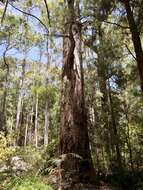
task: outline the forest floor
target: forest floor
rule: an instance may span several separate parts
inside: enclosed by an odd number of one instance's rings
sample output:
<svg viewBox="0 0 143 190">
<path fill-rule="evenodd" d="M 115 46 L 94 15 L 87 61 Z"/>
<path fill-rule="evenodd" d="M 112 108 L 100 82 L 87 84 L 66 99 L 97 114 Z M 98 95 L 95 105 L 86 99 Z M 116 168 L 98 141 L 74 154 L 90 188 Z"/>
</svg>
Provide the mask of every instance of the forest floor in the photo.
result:
<svg viewBox="0 0 143 190">
<path fill-rule="evenodd" d="M 56 168 L 57 163 L 58 165 L 59 159 L 53 156 L 55 152 L 53 144 L 52 146 L 47 148 L 41 147 L 37 149 L 33 147 L 25 147 L 27 148 L 18 147 L 13 150 L 5 149 L 1 150 L 0 156 L 3 155 L 3 159 L 0 159 L 0 190 L 58 190 L 59 178 L 58 170 Z M 120 175 L 114 175 L 105 180 L 103 176 L 98 178 L 97 185 L 85 184 L 76 184 L 71 190 L 143 190 L 143 175 L 139 174 L 133 178 L 127 172 L 126 177 L 124 174 Z"/>
</svg>

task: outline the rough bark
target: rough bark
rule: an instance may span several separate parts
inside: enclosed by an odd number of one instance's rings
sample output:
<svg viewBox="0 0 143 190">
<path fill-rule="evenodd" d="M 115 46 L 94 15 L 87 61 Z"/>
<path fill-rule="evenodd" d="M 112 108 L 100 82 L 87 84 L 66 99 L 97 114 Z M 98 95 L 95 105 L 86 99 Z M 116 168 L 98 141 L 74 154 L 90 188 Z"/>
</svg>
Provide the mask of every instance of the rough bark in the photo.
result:
<svg viewBox="0 0 143 190">
<path fill-rule="evenodd" d="M 89 180 L 93 171 L 93 167 L 91 157 L 89 146 L 89 141 L 87 125 L 87 121 L 85 109 L 84 98 L 84 91 L 83 87 L 84 83 L 83 78 L 83 73 L 81 51 L 81 25 L 75 21 L 75 16 L 76 16 L 74 4 L 74 0 L 68 0 L 67 2 L 69 15 L 67 21 L 65 28 L 65 33 L 69 35 L 69 38 L 64 38 L 64 50 L 63 54 L 64 58 L 64 63 L 62 77 L 62 89 L 61 112 L 61 116 L 60 139 L 60 154 L 64 154 L 67 155 L 66 159 L 62 162 L 61 167 L 65 172 L 75 171 L 76 173 L 72 179 L 77 177 L 77 181 L 84 180 L 85 175 Z M 79 161 L 79 159 L 75 159 L 80 156 L 82 161 Z M 65 175 L 63 178 L 65 181 Z M 68 188 L 71 189 L 71 187 Z"/>
</svg>

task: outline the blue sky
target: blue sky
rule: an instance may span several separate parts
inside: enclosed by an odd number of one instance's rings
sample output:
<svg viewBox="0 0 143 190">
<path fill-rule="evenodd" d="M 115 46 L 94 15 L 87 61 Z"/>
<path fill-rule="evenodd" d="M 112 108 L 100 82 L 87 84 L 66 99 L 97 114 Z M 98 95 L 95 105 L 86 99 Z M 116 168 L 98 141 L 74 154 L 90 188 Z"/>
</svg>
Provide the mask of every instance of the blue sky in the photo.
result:
<svg viewBox="0 0 143 190">
<path fill-rule="evenodd" d="M 41 34 L 40 35 L 45 33 L 45 32 L 42 27 L 40 27 L 39 23 L 36 19 L 32 18 L 29 15 L 28 20 L 29 24 L 32 29 L 33 30 L 37 33 Z M 27 59 L 34 60 L 34 61 L 38 61 L 40 56 L 40 51 L 39 47 L 34 46 L 34 47 L 31 48 L 27 55 Z M 6 55 L 8 56 L 12 56 L 15 57 L 19 59 L 23 59 L 23 54 L 21 52 L 14 48 L 13 48 L 9 50 Z M 9 5 L 8 7 L 8 11 L 7 14 L 12 14 L 20 16 L 24 15 L 23 14 L 13 8 Z M 33 8 L 32 10 L 32 14 L 37 15 L 35 16 L 40 17 L 40 13 L 38 9 L 39 8 Z M 0 56 L 2 56 L 6 48 L 6 46 L 5 45 L 1 45 L 0 48 Z M 42 60 L 40 61 L 45 62 L 47 61 L 47 58 L 43 53 Z M 0 8 L 4 9 L 4 5 L 0 4 Z M 43 50 L 44 52 L 44 47 Z M 46 49 L 45 50 L 46 52 Z"/>
</svg>

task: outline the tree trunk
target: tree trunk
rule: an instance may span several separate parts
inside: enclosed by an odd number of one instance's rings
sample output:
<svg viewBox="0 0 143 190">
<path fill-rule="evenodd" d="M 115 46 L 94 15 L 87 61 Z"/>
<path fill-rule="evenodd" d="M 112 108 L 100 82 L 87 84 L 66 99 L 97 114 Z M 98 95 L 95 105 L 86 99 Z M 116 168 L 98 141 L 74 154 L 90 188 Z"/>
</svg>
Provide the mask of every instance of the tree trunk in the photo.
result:
<svg viewBox="0 0 143 190">
<path fill-rule="evenodd" d="M 3 96 L 2 109 L 0 115 L 0 131 L 2 131 L 6 134 L 5 135 L 7 134 L 6 121 L 6 105 L 7 95 L 8 81 L 9 72 L 9 68 L 7 68 L 5 79 L 5 83 Z"/>
<path fill-rule="evenodd" d="M 32 101 L 32 107 L 29 120 L 30 126 L 29 127 L 28 136 L 28 140 L 29 144 L 32 144 L 33 142 L 34 131 L 35 119 L 33 122 L 34 112 L 34 101 Z"/>
<path fill-rule="evenodd" d="M 67 22 L 65 28 L 65 33 L 70 36 L 64 39 L 64 50 L 63 54 L 64 58 L 64 63 L 62 77 L 62 89 L 61 112 L 61 116 L 60 139 L 60 153 L 66 155 L 65 160 L 61 164 L 61 168 L 66 172 L 70 171 L 70 172 L 74 171 L 76 173 L 73 178 L 77 178 L 77 181 L 84 180 L 86 176 L 89 181 L 92 176 L 93 168 L 89 146 L 89 139 L 88 134 L 86 113 L 85 109 L 84 100 L 84 91 L 83 87 L 84 83 L 83 78 L 83 73 L 81 51 L 81 25 L 75 21 L 75 16 L 76 16 L 74 4 L 74 0 L 67 0 L 68 8 L 68 15 Z M 65 174 L 62 180 L 65 181 Z M 78 158 L 81 157 L 81 162 Z M 67 188 L 71 190 L 71 187 Z"/>
<path fill-rule="evenodd" d="M 100 42 L 100 47 L 98 53 L 97 51 L 98 58 L 97 71 L 98 75 L 99 85 L 100 91 L 102 94 L 101 100 L 102 114 L 101 118 L 103 122 L 103 126 L 104 136 L 103 138 L 105 146 L 106 153 L 108 157 L 108 165 L 110 165 L 111 155 L 111 150 L 112 146 L 111 139 L 112 137 L 109 119 L 109 101 L 108 97 L 107 82 L 107 72 L 106 60 L 104 60 L 104 52 L 102 52 L 102 48 L 104 47 L 102 36 L 102 35 L 99 36 Z M 98 32 L 101 33 L 101 31 Z"/>
<path fill-rule="evenodd" d="M 20 123 L 20 119 L 22 108 L 22 101 L 23 97 L 22 94 L 20 94 L 18 100 L 17 109 L 16 122 L 16 130 L 18 131 Z"/>
<path fill-rule="evenodd" d="M 48 145 L 49 141 L 48 137 L 49 133 L 48 135 L 49 131 L 49 106 L 48 101 L 48 97 L 46 94 L 46 98 L 45 113 L 45 119 L 44 134 L 44 145 Z M 47 41 L 46 45 L 47 55 L 47 61 L 46 70 L 47 70 L 46 72 L 48 73 L 48 70 L 50 66 L 50 57 L 49 46 L 48 33 L 47 35 Z M 46 82 L 45 86 L 46 88 L 48 87 L 49 79 L 47 75 L 46 78 Z M 48 13 L 48 8 L 47 11 Z"/>
<path fill-rule="evenodd" d="M 45 110 L 45 121 L 44 134 L 44 145 L 48 145 L 48 136 L 49 122 L 49 117 L 48 108 L 48 104 L 46 101 Z"/>
<path fill-rule="evenodd" d="M 136 62 L 137 60 L 138 69 L 140 78 L 142 93 L 143 91 L 143 52 L 141 42 L 140 35 L 136 24 L 134 18 L 133 12 L 132 12 L 129 0 L 124 0 L 124 5 L 126 10 L 128 22 L 129 23 L 130 29 L 132 35 L 132 39 L 134 46 L 136 57 Z"/>
<path fill-rule="evenodd" d="M 129 155 L 131 167 L 131 168 L 134 173 L 134 168 L 133 157 L 132 148 L 130 140 L 130 132 L 129 123 L 128 110 L 127 105 L 128 104 L 124 103 L 124 108 L 127 124 L 127 130 L 126 141 L 129 152 Z"/>
<path fill-rule="evenodd" d="M 16 142 L 17 144 L 21 144 L 20 141 L 21 141 L 20 138 L 20 132 L 22 129 L 21 130 L 22 125 L 21 120 L 22 122 L 22 118 L 23 102 L 23 87 L 24 83 L 25 71 L 26 61 L 24 58 L 22 65 L 22 70 L 20 82 L 19 88 L 20 90 L 19 89 L 19 94 L 17 106 L 16 122 L 16 129 L 17 135 Z"/>
<path fill-rule="evenodd" d="M 35 119 L 35 146 L 38 147 L 38 101 L 39 97 L 38 96 L 38 92 L 36 95 L 36 106 Z"/>
<path fill-rule="evenodd" d="M 108 166 L 110 165 L 112 146 L 112 142 L 111 137 L 112 139 L 111 128 L 112 126 L 110 125 L 109 118 L 109 104 L 108 95 L 107 86 L 106 77 L 107 79 L 106 72 L 106 66 L 104 62 L 103 58 L 100 57 L 103 55 L 99 55 L 97 70 L 98 74 L 99 85 L 100 91 L 102 94 L 101 101 L 102 113 L 101 118 L 103 122 L 103 137 L 103 141 L 105 148 L 105 149 L 107 156 L 107 160 Z"/>
<path fill-rule="evenodd" d="M 112 124 L 113 132 L 113 142 L 115 146 L 116 154 L 116 158 L 118 166 L 118 168 L 121 168 L 122 170 L 122 162 L 120 150 L 119 143 L 119 138 L 117 128 L 115 116 L 114 110 L 112 97 L 111 90 L 110 81 L 108 80 L 109 96 L 110 107 L 111 115 Z"/>
<path fill-rule="evenodd" d="M 97 70 L 99 85 L 100 92 L 102 93 L 101 100 L 101 109 L 102 107 L 101 113 L 102 111 L 101 119 L 103 123 L 102 122 L 103 128 L 103 141 L 105 149 L 107 156 L 107 161 L 108 169 L 110 164 L 111 158 L 112 145 L 111 140 L 112 137 L 111 130 L 112 125 L 111 127 L 109 120 L 109 102 L 107 84 L 107 76 L 108 70 L 107 62 L 105 57 L 104 46 L 104 36 L 103 31 L 101 25 L 98 26 L 99 40 L 99 47 L 96 49 L 95 54 L 96 52 L 98 57 L 97 62 Z"/>
<path fill-rule="evenodd" d="M 24 131 L 25 133 L 25 126 L 26 124 L 24 115 L 25 111 L 25 108 L 23 104 L 23 100 L 22 102 L 22 106 L 20 107 L 22 107 L 21 112 L 20 123 L 18 133 L 17 145 L 20 146 L 24 146 L 25 136 Z"/>
<path fill-rule="evenodd" d="M 29 115 L 27 115 L 26 125 L 25 130 L 25 137 L 24 146 L 28 145 L 27 144 L 27 140 L 28 132 L 29 120 Z"/>
</svg>

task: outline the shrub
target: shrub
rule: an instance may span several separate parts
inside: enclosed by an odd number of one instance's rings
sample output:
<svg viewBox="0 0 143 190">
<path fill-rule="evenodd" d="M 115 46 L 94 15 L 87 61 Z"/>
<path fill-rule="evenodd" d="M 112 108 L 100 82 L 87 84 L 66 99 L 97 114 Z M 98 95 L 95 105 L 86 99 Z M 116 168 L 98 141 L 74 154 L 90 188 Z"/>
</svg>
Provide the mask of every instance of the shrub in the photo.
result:
<svg viewBox="0 0 143 190">
<path fill-rule="evenodd" d="M 7 140 L 3 133 L 0 133 L 0 164 L 8 160 L 11 155 L 13 155 L 13 154 L 15 151 L 15 149 L 11 147 L 7 147 Z"/>
</svg>

